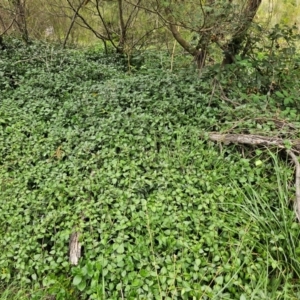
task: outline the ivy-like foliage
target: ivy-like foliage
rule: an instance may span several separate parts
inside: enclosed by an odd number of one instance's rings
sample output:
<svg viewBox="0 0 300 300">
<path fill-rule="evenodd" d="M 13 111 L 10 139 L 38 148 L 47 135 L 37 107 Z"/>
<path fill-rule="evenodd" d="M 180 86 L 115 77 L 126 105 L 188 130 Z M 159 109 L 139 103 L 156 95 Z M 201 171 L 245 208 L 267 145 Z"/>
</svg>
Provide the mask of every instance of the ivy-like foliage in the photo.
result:
<svg viewBox="0 0 300 300">
<path fill-rule="evenodd" d="M 273 121 L 277 112 L 277 105 L 271 105 L 265 95 L 248 92 L 246 87 L 238 88 L 240 83 L 253 82 L 251 72 L 230 86 L 230 77 L 211 69 L 201 77 L 189 70 L 172 73 L 157 66 L 162 57 L 148 59 L 138 72 L 127 74 L 114 57 L 104 57 L 94 52 L 64 51 L 36 43 L 25 49 L 19 45 L 4 52 L 0 65 L 1 96 L 0 101 L 0 250 L 1 282 L 19 282 L 26 286 L 47 289 L 59 299 L 74 299 L 75 287 L 85 299 L 249 299 L 272 299 L 297 297 L 299 271 L 299 232 L 289 200 L 293 193 L 289 188 L 293 175 L 286 162 L 280 162 L 261 149 L 256 151 L 250 149 L 233 146 L 222 147 L 209 142 L 204 134 L 208 131 L 237 129 L 247 131 L 279 132 Z M 71 267 L 68 261 L 69 236 L 75 230 L 80 231 L 83 254 L 77 267 Z M 239 97 L 241 89 L 249 98 Z M 235 68 L 243 68 L 245 63 L 241 62 Z M 294 124 L 300 121 L 294 116 Z M 229 95 L 234 103 L 228 101 Z M 227 96 L 222 93 L 227 89 Z"/>
</svg>

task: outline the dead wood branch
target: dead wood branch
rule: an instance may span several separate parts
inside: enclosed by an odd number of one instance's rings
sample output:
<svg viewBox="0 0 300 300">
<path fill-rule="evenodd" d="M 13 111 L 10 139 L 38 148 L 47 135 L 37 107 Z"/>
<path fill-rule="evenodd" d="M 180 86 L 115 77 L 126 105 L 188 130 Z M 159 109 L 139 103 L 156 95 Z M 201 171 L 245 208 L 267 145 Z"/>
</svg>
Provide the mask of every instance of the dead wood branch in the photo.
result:
<svg viewBox="0 0 300 300">
<path fill-rule="evenodd" d="M 278 138 L 247 134 L 227 134 L 213 133 L 209 133 L 209 137 L 211 141 L 221 142 L 225 144 L 236 143 L 252 145 L 274 146 L 281 149 L 285 149 L 287 154 L 291 157 L 296 169 L 295 180 L 296 192 L 296 196 L 294 204 L 294 210 L 297 218 L 300 223 L 300 164 L 298 158 L 295 154 L 300 152 L 300 140 L 288 141 L 291 146 L 291 150 L 287 149 L 285 140 Z"/>
<path fill-rule="evenodd" d="M 80 235 L 80 233 L 78 232 L 73 232 L 70 237 L 69 250 L 69 260 L 71 265 L 78 265 L 79 258 L 81 257 L 81 245 L 79 241 Z"/>
<path fill-rule="evenodd" d="M 275 146 L 282 149 L 286 149 L 286 144 L 287 142 L 291 145 L 292 149 L 292 151 L 296 152 L 300 152 L 300 140 L 288 141 L 285 140 L 280 138 L 273 137 L 269 137 L 257 135 L 245 134 L 228 134 L 210 133 L 209 138 L 213 141 L 219 142 L 223 142 L 225 144 L 236 143 L 252 145 Z"/>
</svg>

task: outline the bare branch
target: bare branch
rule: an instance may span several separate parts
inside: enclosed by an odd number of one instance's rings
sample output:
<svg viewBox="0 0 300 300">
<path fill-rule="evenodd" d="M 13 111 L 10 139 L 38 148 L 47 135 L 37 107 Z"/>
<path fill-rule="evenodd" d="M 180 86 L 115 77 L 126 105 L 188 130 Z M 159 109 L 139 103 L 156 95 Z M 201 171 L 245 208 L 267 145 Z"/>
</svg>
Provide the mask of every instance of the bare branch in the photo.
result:
<svg viewBox="0 0 300 300">
<path fill-rule="evenodd" d="M 85 19 L 79 12 L 78 10 L 77 15 L 87 27 L 91 31 L 92 31 L 95 36 L 100 39 L 104 41 L 111 40 L 108 37 L 103 35 L 95 30 Z M 74 12 L 75 14 L 76 12 L 76 10 L 70 1 L 71 0 L 67 0 L 67 1 L 71 8 Z"/>
<path fill-rule="evenodd" d="M 13 18 L 13 19 L 7 28 L 6 27 L 2 33 L 0 33 L 0 36 L 2 36 L 11 28 L 15 21 L 15 18 Z"/>
<path fill-rule="evenodd" d="M 63 48 L 65 48 L 66 44 L 72 29 L 78 15 L 79 11 L 82 7 L 84 5 L 86 5 L 86 0 L 83 0 L 79 5 L 75 12 L 74 13 L 73 17 L 65 38 L 63 44 Z M 70 3 L 69 0 L 68 3 Z"/>
<path fill-rule="evenodd" d="M 120 52 L 123 52 L 124 47 L 126 40 L 126 29 L 124 20 L 123 7 L 123 2 L 122 0 L 118 0 L 119 17 L 120 31 L 120 35 L 118 49 L 116 49 Z"/>
</svg>

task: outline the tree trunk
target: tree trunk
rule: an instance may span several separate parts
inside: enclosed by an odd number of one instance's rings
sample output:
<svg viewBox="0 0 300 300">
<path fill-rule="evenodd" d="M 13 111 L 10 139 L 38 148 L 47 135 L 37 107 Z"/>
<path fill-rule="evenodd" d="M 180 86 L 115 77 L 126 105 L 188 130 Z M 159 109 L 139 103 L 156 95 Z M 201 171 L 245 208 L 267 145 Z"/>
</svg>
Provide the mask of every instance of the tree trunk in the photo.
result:
<svg viewBox="0 0 300 300">
<path fill-rule="evenodd" d="M 227 44 L 223 49 L 224 50 L 224 54 L 223 65 L 226 64 L 230 64 L 234 62 L 234 57 L 238 54 L 242 47 L 242 43 L 244 42 L 246 34 L 249 28 L 250 27 L 255 16 L 261 3 L 261 0 L 248 0 L 247 4 L 245 5 L 244 14 L 244 19 L 243 21 L 237 29 L 231 40 Z"/>
<path fill-rule="evenodd" d="M 205 62 L 206 54 L 206 48 L 204 44 L 199 41 L 197 48 L 193 46 L 185 39 L 183 37 L 180 33 L 177 26 L 176 26 L 174 18 L 171 13 L 171 9 L 166 7 L 165 11 L 167 15 L 167 20 L 169 23 L 169 28 L 174 38 L 180 45 L 184 50 L 193 56 L 198 69 L 200 69 L 204 66 Z"/>
<path fill-rule="evenodd" d="M 27 28 L 26 15 L 26 0 L 13 0 L 12 3 L 14 5 L 15 13 L 15 21 L 17 25 L 19 31 L 23 40 L 26 44 L 29 44 L 29 36 Z"/>
<path fill-rule="evenodd" d="M 218 22 L 219 21 L 221 22 L 219 26 L 222 26 L 222 20 L 220 20 L 214 16 L 213 9 L 216 4 L 214 0 L 206 0 L 206 6 L 211 8 L 212 10 L 208 12 L 203 11 L 204 25 L 197 33 L 201 36 L 196 47 L 192 46 L 180 33 L 177 27 L 175 18 L 173 15 L 171 6 L 167 6 L 164 11 L 167 16 L 165 20 L 169 23 L 169 28 L 174 38 L 182 47 L 186 51 L 194 57 L 198 67 L 200 69 L 205 65 L 205 61 L 208 53 L 208 46 L 212 41 L 211 37 L 214 35 L 214 31 L 218 32 Z M 229 64 L 234 62 L 235 55 L 238 54 L 241 49 L 243 43 L 247 32 L 256 14 L 261 3 L 261 0 L 247 0 L 245 4 L 242 8 L 242 12 L 240 13 L 243 17 L 242 21 L 236 25 L 236 27 L 232 33 L 232 39 L 224 46 L 220 46 L 224 52 L 223 64 Z M 226 16 L 229 12 L 224 9 L 224 16 Z M 228 0 L 228 4 L 233 1 Z"/>
<path fill-rule="evenodd" d="M 126 38 L 126 31 L 127 31 L 124 19 L 123 10 L 123 0 L 118 0 L 119 19 L 120 33 L 119 41 L 117 49 L 117 53 L 122 54 L 125 52 L 125 48 Z"/>
</svg>

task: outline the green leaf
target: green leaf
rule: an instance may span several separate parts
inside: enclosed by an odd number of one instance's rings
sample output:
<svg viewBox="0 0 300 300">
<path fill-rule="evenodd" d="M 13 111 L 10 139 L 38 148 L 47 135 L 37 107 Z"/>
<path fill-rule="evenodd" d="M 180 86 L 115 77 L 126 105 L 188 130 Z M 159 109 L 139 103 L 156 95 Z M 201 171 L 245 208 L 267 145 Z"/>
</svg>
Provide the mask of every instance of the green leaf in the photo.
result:
<svg viewBox="0 0 300 300">
<path fill-rule="evenodd" d="M 88 263 L 87 266 L 87 273 L 90 278 L 92 278 L 94 274 L 94 269 L 92 264 L 90 263 Z"/>
<path fill-rule="evenodd" d="M 117 249 L 117 253 L 122 254 L 124 253 L 124 245 L 122 244 L 120 244 Z"/>
<path fill-rule="evenodd" d="M 255 163 L 256 166 L 259 166 L 263 164 L 264 163 L 260 160 L 256 160 Z"/>
<path fill-rule="evenodd" d="M 145 278 L 150 276 L 150 272 L 148 270 L 144 269 L 140 270 L 140 275 Z"/>
<path fill-rule="evenodd" d="M 198 257 L 195 261 L 196 266 L 200 266 L 201 262 L 201 261 Z"/>
<path fill-rule="evenodd" d="M 82 276 L 78 275 L 76 275 L 73 279 L 73 285 L 78 286 L 82 281 Z"/>
<path fill-rule="evenodd" d="M 280 91 L 276 91 L 275 93 L 278 97 L 283 98 L 284 98 L 284 96 Z"/>
<path fill-rule="evenodd" d="M 85 290 L 86 286 L 86 281 L 84 280 L 80 282 L 77 286 L 77 287 L 81 292 Z"/>
<path fill-rule="evenodd" d="M 215 281 L 218 285 L 222 285 L 224 281 L 224 277 L 223 276 L 220 276 L 216 277 Z"/>
<path fill-rule="evenodd" d="M 134 282 L 133 280 L 132 284 L 134 287 L 139 287 L 143 285 L 143 282 L 139 279 L 135 278 L 137 279 L 134 279 Z"/>
<path fill-rule="evenodd" d="M 84 277 L 87 275 L 88 269 L 87 271 L 87 266 L 86 265 L 82 267 L 80 271 L 81 271 L 81 276 Z"/>
<path fill-rule="evenodd" d="M 31 275 L 32 280 L 36 281 L 37 279 L 37 275 L 35 273 Z"/>
</svg>

